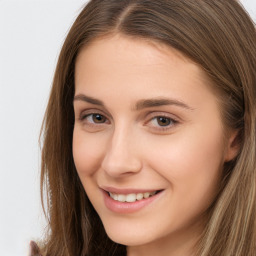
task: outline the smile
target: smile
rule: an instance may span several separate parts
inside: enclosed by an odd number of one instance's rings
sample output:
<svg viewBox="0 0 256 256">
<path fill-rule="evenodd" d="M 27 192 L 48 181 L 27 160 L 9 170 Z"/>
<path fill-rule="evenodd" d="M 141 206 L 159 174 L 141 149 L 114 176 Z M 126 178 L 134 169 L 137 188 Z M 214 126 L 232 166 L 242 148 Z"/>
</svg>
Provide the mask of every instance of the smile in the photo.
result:
<svg viewBox="0 0 256 256">
<path fill-rule="evenodd" d="M 125 195 L 123 194 L 118 194 L 109 192 L 109 196 L 113 199 L 120 202 L 129 202 L 129 203 L 142 200 L 150 197 L 156 194 L 158 192 L 156 191 L 152 192 L 138 193 L 137 194 L 133 193 Z"/>
<path fill-rule="evenodd" d="M 123 214 L 134 213 L 149 205 L 151 205 L 154 201 L 158 201 L 162 194 L 163 194 L 164 190 L 158 190 L 150 191 L 146 192 L 146 190 L 142 191 L 133 191 L 129 189 L 128 190 L 110 189 L 106 189 L 108 190 L 103 190 L 102 189 L 105 206 L 111 211 L 117 213 Z"/>
</svg>

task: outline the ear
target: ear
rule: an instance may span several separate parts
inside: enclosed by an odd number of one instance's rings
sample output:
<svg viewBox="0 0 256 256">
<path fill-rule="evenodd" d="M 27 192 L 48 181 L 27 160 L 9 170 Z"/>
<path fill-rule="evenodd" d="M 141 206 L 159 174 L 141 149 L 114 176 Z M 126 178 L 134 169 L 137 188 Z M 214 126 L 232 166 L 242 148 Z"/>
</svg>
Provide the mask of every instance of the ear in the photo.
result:
<svg viewBox="0 0 256 256">
<path fill-rule="evenodd" d="M 229 135 L 227 142 L 227 146 L 225 154 L 225 162 L 228 162 L 232 160 L 238 155 L 240 148 L 239 131 L 237 130 L 230 132 Z"/>
</svg>

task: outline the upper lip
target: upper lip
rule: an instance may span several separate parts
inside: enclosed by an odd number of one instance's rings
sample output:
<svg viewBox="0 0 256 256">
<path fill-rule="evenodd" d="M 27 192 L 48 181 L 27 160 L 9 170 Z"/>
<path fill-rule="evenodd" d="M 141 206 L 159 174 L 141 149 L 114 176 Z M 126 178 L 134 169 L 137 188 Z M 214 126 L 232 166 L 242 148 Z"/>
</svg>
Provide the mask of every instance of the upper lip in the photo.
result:
<svg viewBox="0 0 256 256">
<path fill-rule="evenodd" d="M 139 189 L 135 188 L 137 189 L 131 188 L 121 188 L 107 187 L 103 187 L 101 188 L 107 192 L 109 192 L 117 194 L 130 194 L 134 193 L 136 194 L 141 193 L 152 192 L 162 190 L 164 189 Z"/>
</svg>

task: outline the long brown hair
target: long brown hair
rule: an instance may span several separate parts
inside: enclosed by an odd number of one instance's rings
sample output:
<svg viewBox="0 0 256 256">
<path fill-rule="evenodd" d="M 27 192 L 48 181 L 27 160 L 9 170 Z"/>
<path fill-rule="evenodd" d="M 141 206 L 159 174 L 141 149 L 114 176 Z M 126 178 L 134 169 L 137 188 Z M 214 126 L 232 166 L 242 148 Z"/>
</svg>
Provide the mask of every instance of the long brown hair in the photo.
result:
<svg viewBox="0 0 256 256">
<path fill-rule="evenodd" d="M 221 110 L 225 126 L 231 129 L 236 129 L 239 133 L 236 142 L 240 144 L 240 151 L 236 159 L 226 164 L 223 168 L 223 186 L 218 196 L 209 209 L 210 215 L 208 223 L 198 245 L 197 255 L 204 256 L 256 256 L 256 228 L 256 104 L 256 34 L 253 22 L 239 3 L 234 0 L 161 0 L 156 1 L 148 0 L 91 0 L 85 7 L 77 18 L 69 32 L 62 48 L 56 69 L 49 101 L 44 120 L 42 131 L 42 153 L 41 186 L 42 199 L 46 194 L 47 202 L 46 213 L 49 223 L 49 231 L 42 246 L 43 255 L 57 256 L 122 255 L 126 254 L 125 246 L 114 243 L 107 236 L 100 220 L 87 197 L 76 171 L 72 155 L 72 139 L 74 120 L 73 106 L 74 88 L 74 72 L 76 59 L 81 49 L 96 39 L 103 36 L 118 33 L 137 38 L 141 38 L 163 43 L 179 51 L 203 69 L 212 81 L 212 85 L 218 92 Z"/>
</svg>

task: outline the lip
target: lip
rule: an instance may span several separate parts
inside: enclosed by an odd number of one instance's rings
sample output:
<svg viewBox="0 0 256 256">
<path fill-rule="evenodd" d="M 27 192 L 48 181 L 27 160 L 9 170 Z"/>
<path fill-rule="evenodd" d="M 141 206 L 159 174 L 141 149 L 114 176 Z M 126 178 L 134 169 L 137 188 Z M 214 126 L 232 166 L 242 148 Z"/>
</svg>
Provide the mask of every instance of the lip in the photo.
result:
<svg viewBox="0 0 256 256">
<path fill-rule="evenodd" d="M 135 189 L 137 190 L 131 189 L 115 189 L 113 188 L 109 190 L 102 189 L 105 206 L 111 211 L 116 213 L 123 214 L 133 213 L 138 211 L 145 207 L 149 206 L 150 205 L 159 198 L 164 190 L 161 190 L 156 194 L 148 198 L 133 202 L 120 202 L 115 200 L 109 196 L 108 192 L 120 194 L 141 193 L 157 191 L 155 190 L 141 190 Z"/>
<path fill-rule="evenodd" d="M 149 192 L 160 191 L 164 189 L 137 189 L 129 188 L 123 189 L 111 187 L 102 187 L 102 189 L 108 192 L 119 194 L 123 194 L 125 195 L 135 193 L 135 194 L 140 193 L 144 193 Z"/>
</svg>

